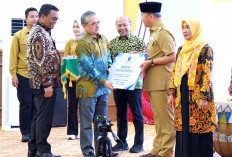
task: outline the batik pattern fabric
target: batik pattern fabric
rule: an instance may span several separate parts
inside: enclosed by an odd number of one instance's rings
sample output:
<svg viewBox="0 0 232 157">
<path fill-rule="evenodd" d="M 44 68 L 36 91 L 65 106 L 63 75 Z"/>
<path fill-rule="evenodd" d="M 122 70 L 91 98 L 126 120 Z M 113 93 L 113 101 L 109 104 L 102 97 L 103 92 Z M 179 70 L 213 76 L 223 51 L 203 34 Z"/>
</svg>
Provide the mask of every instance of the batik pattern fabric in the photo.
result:
<svg viewBox="0 0 232 157">
<path fill-rule="evenodd" d="M 202 42 L 192 50 L 192 54 L 190 58 L 191 58 L 191 62 L 189 66 L 188 75 L 188 85 L 189 89 L 193 89 L 194 88 L 195 80 L 196 71 L 199 55 L 200 52 L 205 45 L 205 44 L 206 43 Z M 176 62 L 175 76 L 174 81 L 174 85 L 177 87 L 180 83 L 183 75 L 182 74 L 182 73 L 185 74 L 186 72 L 187 71 L 182 72 L 182 67 L 183 63 L 182 64 L 183 59 L 183 55 L 185 55 L 185 53 L 181 51 L 179 52 L 178 58 Z"/>
<path fill-rule="evenodd" d="M 143 40 L 135 36 L 130 33 L 130 35 L 121 37 L 122 36 L 119 36 L 110 41 L 109 48 L 111 56 L 112 62 L 117 54 L 118 53 L 130 53 L 132 51 L 136 51 L 144 53 L 146 52 L 146 49 L 145 44 Z M 141 74 L 138 79 L 135 89 L 142 89 L 143 85 L 143 83 L 142 74 Z"/>
<path fill-rule="evenodd" d="M 28 36 L 27 43 L 27 58 L 28 64 L 30 85 L 32 89 L 39 89 L 48 87 L 52 85 L 53 88 L 60 86 L 61 82 L 60 77 L 60 71 L 61 65 L 59 53 L 56 48 L 55 43 L 50 34 L 50 30 L 44 28 L 47 28 L 41 24 L 37 23 L 31 30 Z"/>
<path fill-rule="evenodd" d="M 76 49 L 76 53 L 78 61 L 78 68 L 80 75 L 79 79 L 77 81 L 77 88 L 76 93 L 78 98 L 98 97 L 102 95 L 108 94 L 111 92 L 104 85 L 106 81 L 108 78 L 108 69 L 111 65 L 112 63 L 108 49 L 109 47 L 108 42 L 105 36 L 99 34 L 95 37 L 87 33 L 85 33 L 83 37 L 79 40 L 78 41 Z"/>
<path fill-rule="evenodd" d="M 214 99 L 211 79 L 211 75 L 213 66 L 213 52 L 210 46 L 208 44 L 204 46 L 200 52 L 198 60 L 195 79 L 194 86 L 192 89 L 189 89 L 189 132 L 192 133 L 206 133 L 215 131 L 216 127 L 216 116 Z M 176 67 L 176 62 L 173 66 L 172 71 L 172 75 L 170 84 L 169 95 L 172 95 L 177 98 L 175 100 L 174 124 L 174 129 L 177 131 L 182 131 L 182 124 L 181 105 L 181 101 L 180 84 L 177 88 L 174 84 L 174 80 Z M 208 108 L 204 109 L 200 109 L 199 107 L 199 103 L 200 99 L 202 99 L 208 101 Z M 177 59 L 180 52 L 182 48 L 183 47 L 179 47 L 177 55 Z M 188 76 L 189 75 L 189 71 L 187 71 Z"/>
</svg>

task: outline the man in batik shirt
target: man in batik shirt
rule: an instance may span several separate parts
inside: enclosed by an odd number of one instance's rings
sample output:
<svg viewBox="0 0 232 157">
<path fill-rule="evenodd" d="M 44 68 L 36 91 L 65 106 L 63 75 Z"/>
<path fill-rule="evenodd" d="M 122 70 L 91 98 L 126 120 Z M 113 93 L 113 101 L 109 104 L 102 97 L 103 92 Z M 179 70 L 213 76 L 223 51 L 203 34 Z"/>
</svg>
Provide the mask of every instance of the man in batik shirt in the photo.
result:
<svg viewBox="0 0 232 157">
<path fill-rule="evenodd" d="M 107 116 L 108 110 L 108 94 L 110 93 L 110 89 L 112 89 L 112 84 L 107 80 L 108 74 L 108 68 L 110 67 L 111 61 L 110 56 L 108 50 L 108 42 L 105 36 L 98 33 L 99 29 L 99 21 L 95 13 L 91 11 L 86 11 L 81 17 L 81 23 L 85 31 L 83 38 L 78 41 L 77 45 L 76 50 L 78 61 L 78 68 L 80 73 L 80 77 L 76 83 L 77 89 L 76 94 L 79 99 L 80 121 L 80 143 L 82 152 L 85 157 L 95 157 L 94 150 L 92 143 L 92 122 L 95 121 L 94 125 L 94 129 L 95 147 L 96 149 L 96 144 L 97 138 L 100 134 L 97 128 L 98 124 L 95 120 L 95 115 Z"/>
<path fill-rule="evenodd" d="M 142 80 L 142 75 L 140 75 L 134 90 L 117 89 L 113 91 L 114 99 L 116 105 L 117 111 L 117 130 L 118 128 L 117 134 L 120 139 L 123 143 L 118 143 L 111 149 L 114 151 L 121 151 L 129 149 L 126 139 L 127 138 L 128 124 L 128 119 L 127 115 L 128 111 L 128 104 L 129 104 L 131 111 L 133 115 L 133 121 L 135 128 L 135 133 L 134 144 L 129 151 L 132 153 L 138 153 L 143 151 L 144 131 L 144 127 L 142 111 L 142 104 L 141 99 L 143 83 Z M 110 43 L 110 54 L 113 61 L 117 53 L 145 53 L 145 45 L 143 40 L 131 34 L 130 30 L 131 26 L 131 20 L 126 16 L 122 16 L 116 20 L 116 27 L 118 32 L 120 36 L 113 39 Z"/>
<path fill-rule="evenodd" d="M 29 77 L 30 85 L 33 90 L 34 99 L 35 105 L 35 113 L 32 121 L 31 134 L 31 140 L 28 144 L 28 157 L 59 157 L 61 156 L 56 156 L 51 153 L 51 145 L 46 141 L 50 133 L 52 125 L 54 109 L 56 98 L 56 93 L 55 88 L 61 85 L 60 76 L 60 70 L 61 66 L 60 57 L 55 45 L 55 43 L 51 36 L 51 29 L 53 29 L 55 24 L 58 19 L 58 13 L 59 9 L 54 6 L 50 4 L 45 4 L 41 6 L 39 13 L 39 20 L 35 26 L 31 30 L 27 40 L 27 57 L 29 73 Z"/>
</svg>

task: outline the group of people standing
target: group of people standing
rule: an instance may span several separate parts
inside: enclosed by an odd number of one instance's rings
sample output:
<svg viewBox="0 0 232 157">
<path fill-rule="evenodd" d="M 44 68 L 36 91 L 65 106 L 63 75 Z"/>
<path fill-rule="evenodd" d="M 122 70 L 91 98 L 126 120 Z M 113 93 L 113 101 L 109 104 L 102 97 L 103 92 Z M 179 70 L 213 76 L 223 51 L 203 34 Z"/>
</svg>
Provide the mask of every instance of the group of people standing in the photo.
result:
<svg viewBox="0 0 232 157">
<path fill-rule="evenodd" d="M 119 36 L 108 42 L 105 36 L 99 33 L 99 20 L 95 12 L 87 11 L 81 17 L 81 24 L 85 32 L 81 34 L 79 22 L 74 21 L 73 27 L 74 37 L 68 41 L 65 47 L 65 55 L 76 55 L 78 60 L 78 68 L 80 75 L 78 81 L 72 80 L 72 87 L 68 87 L 69 104 L 68 115 L 68 128 L 67 132 L 69 140 L 75 140 L 78 134 L 77 108 L 79 103 L 80 123 L 80 144 L 83 155 L 87 157 L 95 157 L 93 144 L 92 125 L 94 121 L 94 145 L 101 133 L 97 130 L 98 122 L 94 120 L 96 115 L 108 116 L 108 95 L 112 89 L 117 111 L 117 134 L 120 140 L 116 145 L 112 147 L 112 151 L 121 151 L 128 150 L 132 153 L 138 153 L 143 151 L 144 135 L 141 95 L 143 90 L 148 92 L 154 116 L 156 134 L 153 144 L 153 148 L 149 154 L 142 155 L 141 157 L 172 157 L 175 144 L 175 157 L 213 157 L 213 142 L 212 133 L 216 128 L 216 117 L 211 77 L 213 62 L 213 52 L 210 46 L 202 40 L 201 25 L 199 21 L 193 18 L 182 20 L 181 27 L 184 38 L 183 46 L 179 47 L 177 54 L 175 52 L 175 39 L 171 32 L 167 29 L 161 19 L 161 10 L 162 4 L 157 2 L 144 2 L 139 4 L 141 12 L 141 18 L 144 25 L 150 29 L 150 39 L 146 48 L 142 39 L 135 36 L 130 32 L 131 24 L 129 17 L 123 15 L 116 20 L 116 26 Z M 12 42 L 10 58 L 10 70 L 12 77 L 12 83 L 17 89 L 18 98 L 20 103 L 20 128 L 22 135 L 22 142 L 28 142 L 28 157 L 57 157 L 51 153 L 51 147 L 47 140 L 51 129 L 56 95 L 55 90 L 60 84 L 60 72 L 61 60 L 54 41 L 51 36 L 51 31 L 57 22 L 59 9 L 52 4 L 43 4 L 39 12 L 34 8 L 30 8 L 25 11 L 27 27 L 15 34 Z M 145 75 L 144 81 L 140 74 L 134 90 L 114 89 L 112 83 L 107 80 L 112 62 L 118 52 L 125 53 L 147 53 L 147 60 L 142 63 L 141 68 Z M 128 104 L 132 112 L 135 131 L 134 143 L 130 150 L 127 143 L 128 121 L 127 116 Z"/>
</svg>

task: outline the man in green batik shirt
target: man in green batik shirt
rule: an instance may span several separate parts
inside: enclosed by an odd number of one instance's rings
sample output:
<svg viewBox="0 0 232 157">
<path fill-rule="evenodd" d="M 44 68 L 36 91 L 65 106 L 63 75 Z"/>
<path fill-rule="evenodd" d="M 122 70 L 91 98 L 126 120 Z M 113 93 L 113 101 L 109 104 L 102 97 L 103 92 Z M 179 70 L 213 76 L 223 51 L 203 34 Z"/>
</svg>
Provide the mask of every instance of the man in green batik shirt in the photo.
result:
<svg viewBox="0 0 232 157">
<path fill-rule="evenodd" d="M 143 151 L 144 131 L 144 127 L 142 111 L 142 104 L 141 99 L 143 83 L 142 80 L 142 75 L 140 75 L 134 90 L 129 90 L 117 89 L 113 91 L 114 99 L 116 105 L 117 111 L 117 130 L 118 128 L 117 134 L 120 139 L 123 143 L 118 143 L 111 149 L 114 151 L 121 151 L 129 149 L 126 139 L 127 138 L 128 122 L 127 114 L 128 110 L 128 104 L 129 104 L 131 111 L 133 115 L 133 121 L 135 128 L 135 132 L 134 145 L 130 149 L 130 153 L 138 153 Z M 109 47 L 111 55 L 112 61 L 113 61 L 117 53 L 144 53 L 146 49 L 145 48 L 145 44 L 143 40 L 131 34 L 130 30 L 131 26 L 131 20 L 126 16 L 122 16 L 116 20 L 116 27 L 118 32 L 120 36 L 117 37 L 112 40 Z"/>
</svg>

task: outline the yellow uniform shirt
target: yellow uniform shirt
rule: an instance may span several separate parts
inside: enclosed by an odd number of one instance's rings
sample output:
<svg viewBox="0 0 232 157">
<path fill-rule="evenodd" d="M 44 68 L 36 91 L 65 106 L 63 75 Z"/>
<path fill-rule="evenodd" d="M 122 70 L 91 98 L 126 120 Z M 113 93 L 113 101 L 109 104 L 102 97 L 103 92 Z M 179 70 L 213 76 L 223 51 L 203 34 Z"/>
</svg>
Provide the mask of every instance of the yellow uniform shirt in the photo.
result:
<svg viewBox="0 0 232 157">
<path fill-rule="evenodd" d="M 27 37 L 28 35 L 30 30 L 26 27 L 26 28 L 15 33 L 12 42 L 10 52 L 10 57 L 9 70 L 11 74 L 12 78 L 12 79 L 17 78 L 17 75 L 15 74 L 18 74 L 28 78 L 28 72 L 27 58 L 26 47 Z"/>
<path fill-rule="evenodd" d="M 148 60 L 160 58 L 168 55 L 175 52 L 175 40 L 172 34 L 165 28 L 164 24 L 160 21 L 159 22 L 152 27 L 151 26 L 150 33 L 150 38 L 149 43 L 147 47 L 147 54 L 148 54 L 147 58 Z M 169 89 L 169 85 L 170 81 L 172 64 L 170 62 L 169 64 L 161 65 L 156 65 L 149 67 L 146 72 L 144 80 L 144 90 L 146 91 L 150 91 L 165 90 Z"/>
<path fill-rule="evenodd" d="M 66 44 L 64 52 L 64 56 L 67 57 L 67 55 L 76 55 L 75 49 L 76 49 L 77 44 L 77 40 L 71 39 L 66 43 Z"/>
</svg>

